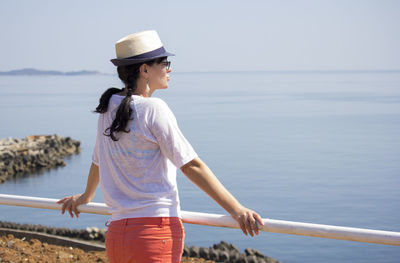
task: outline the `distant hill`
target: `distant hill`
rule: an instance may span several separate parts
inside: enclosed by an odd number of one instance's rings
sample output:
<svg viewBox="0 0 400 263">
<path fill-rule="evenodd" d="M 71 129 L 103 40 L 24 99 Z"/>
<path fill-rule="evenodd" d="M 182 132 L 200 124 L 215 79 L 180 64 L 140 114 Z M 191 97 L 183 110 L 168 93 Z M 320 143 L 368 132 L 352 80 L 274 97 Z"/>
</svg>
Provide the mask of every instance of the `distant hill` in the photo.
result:
<svg viewBox="0 0 400 263">
<path fill-rule="evenodd" d="M 35 68 L 24 68 L 26 69 L 13 70 L 4 72 L 0 72 L 0 76 L 12 76 L 31 75 L 29 76 L 38 75 L 46 75 L 63 76 L 67 76 L 86 75 L 99 75 L 103 74 L 97 71 L 89 71 L 85 70 L 77 71 L 64 72 L 51 70 L 47 71 L 34 69 Z"/>
</svg>

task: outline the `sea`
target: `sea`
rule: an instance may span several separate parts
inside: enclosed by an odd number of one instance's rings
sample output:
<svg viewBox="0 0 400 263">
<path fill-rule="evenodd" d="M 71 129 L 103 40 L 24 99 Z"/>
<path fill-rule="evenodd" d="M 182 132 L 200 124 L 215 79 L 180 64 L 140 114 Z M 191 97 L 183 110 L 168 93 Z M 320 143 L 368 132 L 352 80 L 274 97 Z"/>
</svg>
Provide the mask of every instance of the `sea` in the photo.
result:
<svg viewBox="0 0 400 263">
<path fill-rule="evenodd" d="M 171 73 L 169 89 L 156 91 L 153 96 L 164 99 L 174 113 L 181 129 L 196 151 L 221 181 L 242 204 L 258 212 L 263 218 L 400 232 L 400 71 L 341 71 L 271 72 L 227 72 Z M 117 75 L 60 76 L 0 76 L 0 138 L 23 138 L 29 135 L 56 134 L 81 141 L 81 154 L 66 158 L 66 166 L 7 181 L 0 185 L 0 193 L 50 198 L 58 198 L 84 192 L 95 141 L 97 116 L 93 111 L 103 91 L 108 87 L 122 87 Z M 372 262 L 389 263 L 400 262 L 400 247 L 285 234 L 262 232 L 256 237 L 246 237 L 237 229 L 185 224 L 186 232 L 186 244 L 207 247 L 223 240 L 236 245 L 242 251 L 248 247 L 257 249 L 266 255 L 284 262 L 330 263 L 339 262 Z M 0 220 L 5 221 L 82 229 L 93 226 L 104 228 L 107 216 L 83 214 L 78 219 L 63 215 L 59 211 L 0 205 Z M 208 213 L 227 214 L 215 202 L 179 172 L 178 181 L 182 210 Z M 93 202 L 104 202 L 99 188 Z"/>
</svg>

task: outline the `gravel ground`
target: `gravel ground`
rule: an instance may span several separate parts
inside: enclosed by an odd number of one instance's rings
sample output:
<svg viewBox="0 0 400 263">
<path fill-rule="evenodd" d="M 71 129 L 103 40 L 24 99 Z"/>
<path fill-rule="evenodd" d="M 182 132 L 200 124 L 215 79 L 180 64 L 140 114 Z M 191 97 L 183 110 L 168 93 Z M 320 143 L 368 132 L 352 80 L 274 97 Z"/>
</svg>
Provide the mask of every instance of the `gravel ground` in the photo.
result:
<svg viewBox="0 0 400 263">
<path fill-rule="evenodd" d="M 86 263 L 95 262 L 108 262 L 105 251 L 95 252 L 94 251 L 86 252 L 81 249 L 76 248 L 59 246 L 43 243 L 37 239 L 33 239 L 28 242 L 23 239 L 25 238 L 19 239 L 14 237 L 13 235 L 9 234 L 9 235 L 0 237 L 0 263 L 15 263 L 19 262 L 28 263 L 37 263 L 35 262 L 51 263 L 88 262 Z M 186 257 L 182 259 L 181 263 L 215 263 L 215 261 L 207 260 L 196 258 L 190 258 Z"/>
</svg>

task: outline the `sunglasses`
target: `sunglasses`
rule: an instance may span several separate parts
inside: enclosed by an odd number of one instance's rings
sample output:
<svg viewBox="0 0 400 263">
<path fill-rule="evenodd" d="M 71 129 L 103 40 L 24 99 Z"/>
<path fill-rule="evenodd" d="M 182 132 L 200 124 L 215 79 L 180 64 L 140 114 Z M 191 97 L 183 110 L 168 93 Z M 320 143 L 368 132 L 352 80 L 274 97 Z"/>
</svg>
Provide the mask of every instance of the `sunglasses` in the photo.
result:
<svg viewBox="0 0 400 263">
<path fill-rule="evenodd" d="M 159 63 L 165 65 L 166 70 L 169 70 L 171 65 L 171 61 L 163 61 Z"/>
</svg>

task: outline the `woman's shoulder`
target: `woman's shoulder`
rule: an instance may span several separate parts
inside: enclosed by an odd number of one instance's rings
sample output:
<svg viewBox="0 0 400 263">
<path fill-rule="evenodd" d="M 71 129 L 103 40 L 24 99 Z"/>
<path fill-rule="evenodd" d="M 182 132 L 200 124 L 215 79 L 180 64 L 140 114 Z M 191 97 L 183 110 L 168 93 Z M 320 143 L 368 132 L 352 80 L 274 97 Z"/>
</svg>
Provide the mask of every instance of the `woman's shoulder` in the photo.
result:
<svg viewBox="0 0 400 263">
<path fill-rule="evenodd" d="M 142 109 L 142 116 L 149 118 L 153 121 L 155 121 L 175 119 L 175 117 L 173 113 L 165 101 L 160 98 L 155 97 L 152 97 L 148 98 L 143 98 L 140 103 L 143 103 L 140 108 Z"/>
<path fill-rule="evenodd" d="M 149 98 L 145 98 L 140 101 L 143 105 L 144 106 L 150 110 L 161 110 L 167 108 L 168 108 L 168 106 L 166 102 L 160 98 L 155 97 L 151 97 Z"/>
</svg>

